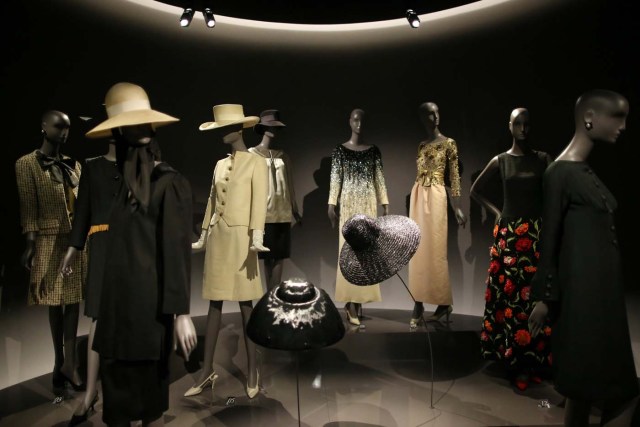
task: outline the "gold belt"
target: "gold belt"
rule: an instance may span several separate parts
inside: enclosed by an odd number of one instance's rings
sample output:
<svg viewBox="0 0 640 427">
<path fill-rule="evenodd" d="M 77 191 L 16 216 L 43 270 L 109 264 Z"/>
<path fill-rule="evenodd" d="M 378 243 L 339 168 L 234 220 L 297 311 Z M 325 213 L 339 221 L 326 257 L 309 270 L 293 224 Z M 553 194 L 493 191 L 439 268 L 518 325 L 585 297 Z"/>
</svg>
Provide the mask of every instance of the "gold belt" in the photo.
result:
<svg viewBox="0 0 640 427">
<path fill-rule="evenodd" d="M 109 230 L 109 225 L 107 224 L 100 224 L 98 225 L 92 225 L 89 230 L 88 235 L 89 236 L 95 233 L 100 232 L 104 232 Z"/>
</svg>

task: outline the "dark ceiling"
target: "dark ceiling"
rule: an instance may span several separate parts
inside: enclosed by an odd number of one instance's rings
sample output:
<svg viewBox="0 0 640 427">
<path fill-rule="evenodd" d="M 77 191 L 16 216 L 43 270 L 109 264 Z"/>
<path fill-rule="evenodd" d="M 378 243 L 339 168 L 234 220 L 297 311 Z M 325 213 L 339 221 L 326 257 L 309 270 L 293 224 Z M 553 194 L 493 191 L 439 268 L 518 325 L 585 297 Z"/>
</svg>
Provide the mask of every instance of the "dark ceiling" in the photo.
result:
<svg viewBox="0 0 640 427">
<path fill-rule="evenodd" d="M 191 7 L 199 13 L 206 7 L 210 7 L 215 15 L 262 21 L 299 24 L 341 24 L 369 22 L 404 18 L 407 9 L 412 9 L 420 15 L 448 9 L 475 2 L 480 0 L 390 0 L 386 1 L 374 0 L 224 0 L 220 1 L 200 0 L 155 0 L 180 8 Z"/>
</svg>

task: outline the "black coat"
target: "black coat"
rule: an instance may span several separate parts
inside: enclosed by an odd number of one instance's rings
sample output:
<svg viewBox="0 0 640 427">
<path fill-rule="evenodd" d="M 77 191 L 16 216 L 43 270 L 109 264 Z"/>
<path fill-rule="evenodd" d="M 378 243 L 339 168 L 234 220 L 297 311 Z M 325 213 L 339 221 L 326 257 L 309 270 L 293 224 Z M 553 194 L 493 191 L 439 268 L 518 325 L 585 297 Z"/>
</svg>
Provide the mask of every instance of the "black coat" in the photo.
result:
<svg viewBox="0 0 640 427">
<path fill-rule="evenodd" d="M 123 360 L 159 360 L 172 343 L 173 333 L 173 315 L 189 314 L 190 292 L 192 214 L 192 199 L 189 181 L 164 162 L 155 167 L 151 177 L 151 194 L 148 211 L 132 210 L 127 195 L 127 187 L 123 186 L 113 206 L 109 224 L 107 255 L 99 318 L 93 347 L 102 357 Z"/>
<path fill-rule="evenodd" d="M 544 176 L 544 204 L 541 241 L 541 257 L 536 274 L 532 282 L 532 289 L 535 299 L 548 301 L 556 310 L 557 321 L 551 333 L 555 388 L 563 395 L 570 398 L 593 401 L 603 399 L 626 400 L 638 394 L 638 385 L 629 334 L 619 250 L 614 221 L 614 214 L 617 204 L 613 196 L 585 162 L 555 161 L 547 169 Z"/>
</svg>

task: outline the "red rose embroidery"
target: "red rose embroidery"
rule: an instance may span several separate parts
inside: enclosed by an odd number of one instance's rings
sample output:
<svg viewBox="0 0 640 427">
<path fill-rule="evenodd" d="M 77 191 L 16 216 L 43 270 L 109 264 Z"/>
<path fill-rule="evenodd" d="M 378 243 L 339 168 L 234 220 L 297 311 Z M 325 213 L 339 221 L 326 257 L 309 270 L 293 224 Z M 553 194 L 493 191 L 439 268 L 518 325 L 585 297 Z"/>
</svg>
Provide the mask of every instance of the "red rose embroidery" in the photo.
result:
<svg viewBox="0 0 640 427">
<path fill-rule="evenodd" d="M 516 251 L 520 252 L 524 252 L 529 250 L 530 249 L 531 249 L 533 243 L 531 239 L 524 237 L 526 238 L 520 238 L 517 240 L 515 245 Z"/>
<path fill-rule="evenodd" d="M 500 230 L 500 234 L 504 236 L 506 235 L 507 231 L 508 231 L 506 227 L 505 227 L 501 229 Z"/>
<path fill-rule="evenodd" d="M 528 223 L 523 223 L 515 229 L 515 234 L 519 235 L 523 235 L 528 232 L 529 227 Z"/>
<path fill-rule="evenodd" d="M 493 257 L 497 257 L 499 256 L 497 248 L 494 246 L 493 245 L 490 249 L 490 256 Z"/>
<path fill-rule="evenodd" d="M 512 355 L 513 351 L 511 347 L 510 347 L 508 348 L 507 348 L 504 354 L 505 359 L 506 358 L 510 358 Z"/>
<path fill-rule="evenodd" d="M 542 352 L 544 350 L 545 346 L 545 345 L 544 341 L 538 341 L 537 345 L 536 346 L 536 351 L 538 352 Z"/>
<path fill-rule="evenodd" d="M 530 298 L 530 294 L 531 288 L 530 286 L 526 286 L 521 289 L 520 294 L 521 297 L 524 301 L 528 301 Z"/>
<path fill-rule="evenodd" d="M 514 339 L 517 344 L 521 346 L 525 346 L 529 344 L 531 340 L 531 337 L 528 331 L 524 330 L 518 330 L 515 335 Z"/>
<path fill-rule="evenodd" d="M 500 268 L 500 262 L 496 260 L 492 260 L 494 261 L 491 261 L 490 266 L 488 270 L 489 273 L 494 274 L 498 272 Z"/>
<path fill-rule="evenodd" d="M 507 279 L 504 288 L 505 293 L 510 296 L 515 290 L 516 288 L 511 279 Z"/>
<path fill-rule="evenodd" d="M 491 300 L 491 295 L 492 297 L 491 291 L 488 287 L 485 291 L 485 301 L 490 302 Z"/>
<path fill-rule="evenodd" d="M 524 321 L 528 319 L 528 315 L 525 313 L 521 312 L 516 315 L 516 318 L 521 321 Z"/>
<path fill-rule="evenodd" d="M 535 258 L 538 259 L 540 258 L 540 252 L 538 251 L 537 250 L 534 254 Z"/>
<path fill-rule="evenodd" d="M 513 314 L 512 310 L 511 308 L 507 308 L 504 310 L 504 314 L 505 318 L 512 318 Z"/>
<path fill-rule="evenodd" d="M 506 246 L 506 241 L 504 239 L 500 239 L 498 243 L 498 247 L 502 250 L 504 250 Z"/>
<path fill-rule="evenodd" d="M 489 339 L 489 337 L 487 333 L 483 331 L 481 333 L 481 340 L 484 341 L 488 341 Z"/>
<path fill-rule="evenodd" d="M 525 266 L 524 268 L 525 272 L 530 273 L 535 273 L 537 271 L 537 267 L 533 266 Z"/>
<path fill-rule="evenodd" d="M 492 332 L 493 330 L 491 323 L 487 320 L 485 320 L 484 325 L 485 329 L 489 332 Z"/>
<path fill-rule="evenodd" d="M 499 276 L 498 280 L 500 284 L 503 284 L 505 280 L 505 275 L 499 275 Z"/>
<path fill-rule="evenodd" d="M 547 326 L 543 329 L 543 332 L 546 334 L 544 335 L 550 336 L 552 331 L 551 327 Z"/>
<path fill-rule="evenodd" d="M 495 238 L 497 235 L 499 228 L 500 227 L 496 224 L 494 227 L 493 232 L 493 237 Z"/>
<path fill-rule="evenodd" d="M 504 311 L 502 310 L 497 310 L 495 316 L 497 324 L 498 323 L 503 323 L 504 321 Z"/>
</svg>

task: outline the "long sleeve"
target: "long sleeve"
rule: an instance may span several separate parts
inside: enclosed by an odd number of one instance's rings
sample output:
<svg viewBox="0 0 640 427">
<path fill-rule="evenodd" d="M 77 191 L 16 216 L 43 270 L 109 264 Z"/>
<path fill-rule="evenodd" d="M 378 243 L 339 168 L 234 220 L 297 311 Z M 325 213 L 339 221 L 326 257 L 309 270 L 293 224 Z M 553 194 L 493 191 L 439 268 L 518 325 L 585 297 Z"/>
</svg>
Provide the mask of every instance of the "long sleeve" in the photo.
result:
<svg viewBox="0 0 640 427">
<path fill-rule="evenodd" d="M 215 178 L 218 165 L 217 163 L 213 173 L 211 188 L 203 221 L 201 227 L 203 230 L 207 230 L 210 224 L 211 218 L 215 210 L 216 197 Z"/>
<path fill-rule="evenodd" d="M 85 166 L 82 170 L 78 188 L 78 196 L 74 205 L 74 210 L 73 223 L 71 232 L 69 245 L 80 250 L 84 248 L 89 230 L 91 225 L 91 215 L 92 217 L 90 196 L 92 191 L 91 188 L 91 179 L 90 174 L 91 168 L 86 161 Z"/>
<path fill-rule="evenodd" d="M 383 166 L 381 153 L 377 146 L 375 149 L 375 154 L 374 165 L 375 169 L 374 174 L 374 184 L 378 203 L 382 205 L 388 205 L 388 199 L 387 192 L 383 170 Z"/>
<path fill-rule="evenodd" d="M 251 182 L 251 201 L 249 227 L 252 230 L 264 230 L 267 210 L 268 184 L 268 170 L 266 164 L 262 158 L 256 156 L 254 163 L 254 167 Z"/>
<path fill-rule="evenodd" d="M 34 177 L 30 168 L 28 158 L 23 157 L 17 160 L 15 167 L 20 207 L 20 219 L 23 233 L 35 232 L 39 231 L 38 223 L 39 209 L 37 195 L 37 188 Z"/>
<path fill-rule="evenodd" d="M 328 204 L 337 205 L 339 197 L 341 192 L 343 177 L 343 172 L 342 157 L 338 147 L 336 147 L 332 154 L 331 166 L 330 179 L 330 186 Z"/>
<path fill-rule="evenodd" d="M 560 174 L 552 165 L 545 172 L 543 180 L 543 204 L 542 229 L 540 237 L 540 258 L 535 276 L 532 280 L 532 292 L 535 300 L 558 301 L 560 292 L 560 285 L 557 280 L 558 262 L 562 239 L 564 218 L 568 207 L 568 200 L 565 196 L 566 177 Z"/>
<path fill-rule="evenodd" d="M 287 190 L 289 194 L 291 203 L 292 212 L 299 213 L 297 203 L 296 196 L 294 188 L 293 171 L 291 162 L 289 156 L 285 153 L 283 153 L 282 158 L 285 166 L 286 176 L 286 180 Z"/>
<path fill-rule="evenodd" d="M 457 197 L 461 195 L 460 172 L 459 174 L 458 152 L 456 142 L 452 139 L 450 139 L 447 149 L 447 155 L 449 171 L 450 182 L 451 188 L 451 196 Z"/>
<path fill-rule="evenodd" d="M 163 289 L 162 312 L 166 314 L 188 314 L 190 305 L 191 244 L 192 222 L 192 207 L 191 188 L 189 182 L 182 175 L 177 174 L 173 181 L 167 188 L 163 199 L 162 228 L 162 276 Z"/>
</svg>

